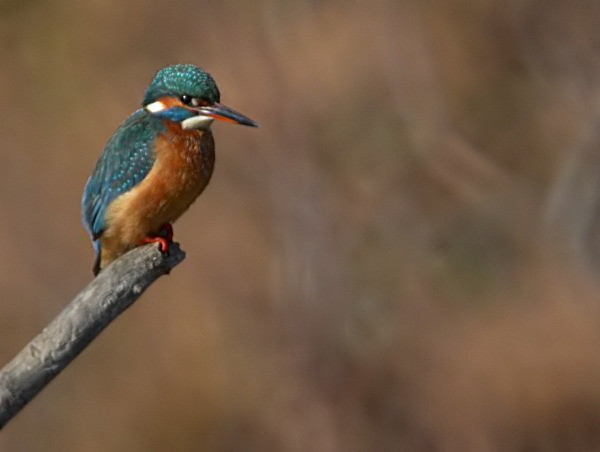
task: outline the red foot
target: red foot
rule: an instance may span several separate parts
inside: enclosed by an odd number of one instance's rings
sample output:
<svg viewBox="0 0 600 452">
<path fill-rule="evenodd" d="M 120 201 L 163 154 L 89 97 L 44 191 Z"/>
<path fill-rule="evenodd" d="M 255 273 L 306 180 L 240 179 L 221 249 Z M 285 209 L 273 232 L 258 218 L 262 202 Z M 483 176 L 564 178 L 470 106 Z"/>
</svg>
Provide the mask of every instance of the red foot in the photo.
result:
<svg viewBox="0 0 600 452">
<path fill-rule="evenodd" d="M 173 229 L 171 223 L 166 223 L 160 227 L 159 236 L 151 237 L 147 237 L 142 240 L 142 244 L 154 243 L 158 243 L 160 251 L 164 254 L 168 252 L 169 244 L 172 243 L 173 235 Z"/>
<path fill-rule="evenodd" d="M 142 240 L 142 244 L 154 243 L 158 243 L 160 251 L 164 254 L 167 253 L 170 241 L 163 237 L 147 237 Z"/>
</svg>

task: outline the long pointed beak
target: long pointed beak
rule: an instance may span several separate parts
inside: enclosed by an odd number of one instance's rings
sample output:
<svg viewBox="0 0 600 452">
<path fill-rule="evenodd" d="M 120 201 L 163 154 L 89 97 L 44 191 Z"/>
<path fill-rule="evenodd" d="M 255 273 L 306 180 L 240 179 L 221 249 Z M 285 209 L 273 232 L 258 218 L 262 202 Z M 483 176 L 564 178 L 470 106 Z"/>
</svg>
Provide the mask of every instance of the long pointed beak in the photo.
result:
<svg viewBox="0 0 600 452">
<path fill-rule="evenodd" d="M 254 127 L 258 127 L 257 123 L 244 115 L 230 108 L 218 103 L 208 106 L 204 106 L 197 109 L 200 114 L 231 123 Z"/>
</svg>

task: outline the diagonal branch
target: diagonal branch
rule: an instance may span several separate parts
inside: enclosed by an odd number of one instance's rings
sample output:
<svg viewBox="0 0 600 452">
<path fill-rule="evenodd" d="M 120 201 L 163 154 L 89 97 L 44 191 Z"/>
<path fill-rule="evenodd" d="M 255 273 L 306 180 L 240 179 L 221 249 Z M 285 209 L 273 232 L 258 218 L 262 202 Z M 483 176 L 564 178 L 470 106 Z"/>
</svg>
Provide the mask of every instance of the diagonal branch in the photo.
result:
<svg viewBox="0 0 600 452">
<path fill-rule="evenodd" d="M 33 398 L 61 371 L 113 320 L 136 301 L 139 296 L 158 278 L 167 273 L 185 258 L 185 254 L 177 244 L 170 244 L 168 255 L 162 255 L 156 246 L 149 245 L 135 249 L 118 259 L 103 271 L 48 325 L 16 356 L 0 371 L 0 429 Z"/>
</svg>

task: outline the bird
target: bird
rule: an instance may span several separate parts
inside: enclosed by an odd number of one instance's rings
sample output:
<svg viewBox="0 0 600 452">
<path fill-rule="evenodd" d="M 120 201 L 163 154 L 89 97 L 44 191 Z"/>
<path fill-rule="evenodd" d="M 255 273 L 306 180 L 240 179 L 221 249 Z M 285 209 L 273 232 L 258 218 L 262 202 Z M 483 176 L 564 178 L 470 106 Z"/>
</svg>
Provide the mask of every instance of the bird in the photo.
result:
<svg viewBox="0 0 600 452">
<path fill-rule="evenodd" d="M 85 186 L 81 202 L 83 223 L 92 241 L 95 252 L 93 271 L 95 276 L 125 252 L 146 243 L 158 243 L 161 252 L 166 253 L 173 238 L 172 224 L 183 214 L 203 191 L 211 179 L 215 162 L 215 144 L 211 128 L 214 119 L 257 128 L 256 122 L 244 115 L 220 103 L 220 93 L 215 81 L 210 74 L 193 64 L 176 64 L 159 69 L 145 91 L 141 106 L 120 125 L 106 144 Z"/>
</svg>

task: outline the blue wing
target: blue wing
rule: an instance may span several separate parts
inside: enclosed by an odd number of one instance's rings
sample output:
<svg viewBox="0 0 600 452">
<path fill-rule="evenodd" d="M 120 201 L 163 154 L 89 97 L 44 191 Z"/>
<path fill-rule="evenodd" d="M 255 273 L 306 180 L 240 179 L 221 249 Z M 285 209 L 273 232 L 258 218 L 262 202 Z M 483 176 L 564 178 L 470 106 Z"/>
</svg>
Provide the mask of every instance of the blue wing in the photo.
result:
<svg viewBox="0 0 600 452">
<path fill-rule="evenodd" d="M 96 252 L 99 248 L 98 241 L 105 228 L 105 215 L 108 207 L 114 199 L 130 190 L 142 181 L 151 169 L 155 159 L 154 149 L 153 145 L 156 134 L 166 130 L 161 120 L 140 109 L 133 114 L 124 122 L 110 139 L 98 161 L 94 170 L 85 187 L 82 202 L 83 221 L 95 244 Z"/>
</svg>

